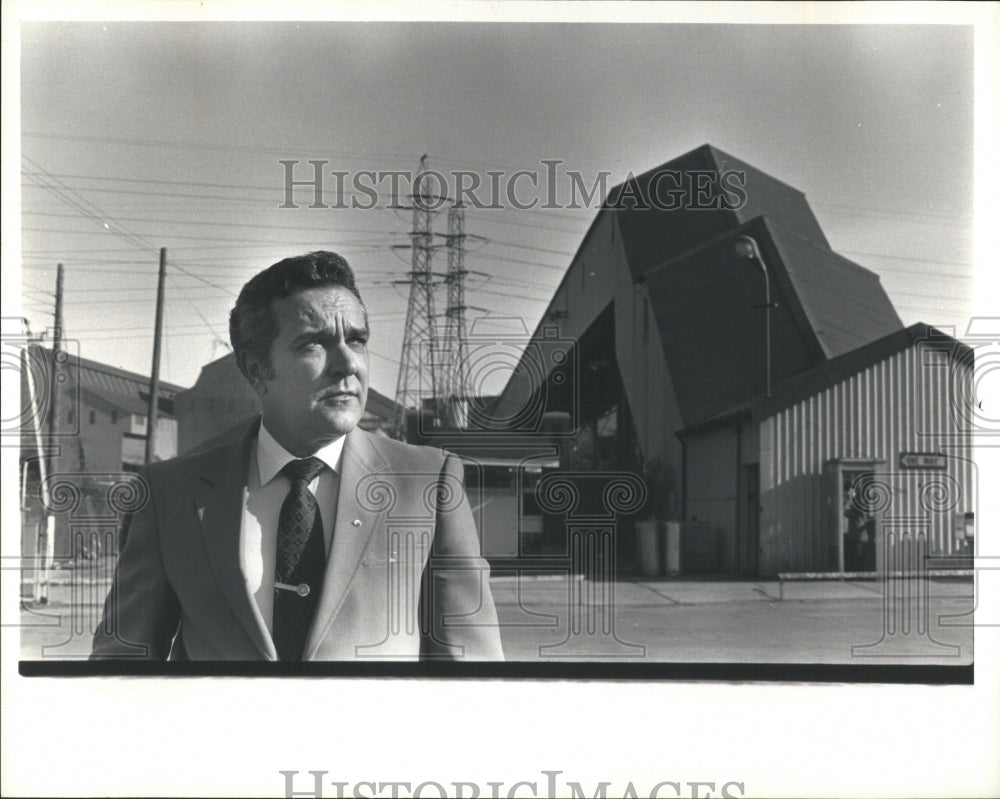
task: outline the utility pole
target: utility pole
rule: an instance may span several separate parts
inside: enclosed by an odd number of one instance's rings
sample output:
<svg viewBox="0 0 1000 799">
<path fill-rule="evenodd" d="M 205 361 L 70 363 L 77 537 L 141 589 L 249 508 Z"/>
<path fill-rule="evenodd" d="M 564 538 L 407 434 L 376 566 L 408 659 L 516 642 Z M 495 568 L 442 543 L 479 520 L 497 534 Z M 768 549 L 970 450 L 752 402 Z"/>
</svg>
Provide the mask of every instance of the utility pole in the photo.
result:
<svg viewBox="0 0 1000 799">
<path fill-rule="evenodd" d="M 62 263 L 58 263 L 57 268 L 53 341 L 53 367 L 50 373 L 50 412 L 48 422 L 50 439 L 54 438 L 57 431 L 59 406 L 59 394 L 57 390 L 56 370 L 55 366 L 60 357 L 63 322 L 64 267 Z M 51 470 L 55 465 L 54 460 L 50 465 Z"/>
<path fill-rule="evenodd" d="M 35 565 L 31 572 L 34 585 L 33 601 L 43 604 L 47 601 L 47 581 L 43 581 L 43 570 L 45 563 L 46 542 L 49 536 L 48 521 L 49 494 L 47 478 L 49 473 L 43 429 L 48 423 L 48 419 L 43 418 L 43 401 L 39 395 L 39 389 L 35 384 L 33 358 L 46 358 L 45 350 L 39 347 L 33 349 L 34 338 L 31 334 L 27 319 L 22 318 L 22 328 L 27 342 L 21 353 L 21 369 L 25 379 L 30 409 L 28 417 L 32 430 L 39 473 L 39 483 L 41 502 L 41 524 L 36 527 L 35 550 L 36 554 Z M 22 475 L 22 509 L 27 509 L 28 470 L 26 461 Z M 24 606 L 23 595 L 20 604 Z"/>
<path fill-rule="evenodd" d="M 156 306 L 152 366 L 149 387 L 149 398 L 147 420 L 145 458 L 145 464 L 151 463 L 154 457 L 158 409 L 159 375 L 165 278 L 166 272 L 166 248 L 162 247 L 160 251 L 158 284 Z"/>
<path fill-rule="evenodd" d="M 57 268 L 52 356 L 48 390 L 49 396 L 48 436 L 50 444 L 50 450 L 48 456 L 48 475 L 56 473 L 57 459 L 62 449 L 54 446 L 59 424 L 59 381 L 57 380 L 58 364 L 64 357 L 61 350 L 63 318 L 64 268 L 63 263 L 58 263 Z M 55 515 L 50 512 L 48 501 L 43 501 L 43 519 L 37 544 L 37 551 L 39 567 L 36 572 L 35 595 L 34 599 L 36 604 L 48 604 L 48 574 L 53 564 L 55 544 Z M 43 499 L 47 500 L 48 496 L 43 487 Z"/>
<path fill-rule="evenodd" d="M 434 287 L 431 265 L 433 250 L 432 242 L 433 198 L 427 192 L 427 155 L 420 159 L 420 172 L 412 195 L 413 225 L 411 233 L 411 269 L 408 280 L 395 281 L 400 284 L 408 284 L 410 288 L 395 399 L 397 404 L 394 434 L 401 439 L 405 439 L 407 410 L 414 406 L 420 413 L 424 398 L 428 393 L 425 380 L 429 382 L 429 394 L 434 404 L 434 416 L 438 417 L 438 395 L 442 388 L 439 366 L 436 362 Z M 421 364 L 421 346 L 427 344 L 428 363 Z"/>
</svg>

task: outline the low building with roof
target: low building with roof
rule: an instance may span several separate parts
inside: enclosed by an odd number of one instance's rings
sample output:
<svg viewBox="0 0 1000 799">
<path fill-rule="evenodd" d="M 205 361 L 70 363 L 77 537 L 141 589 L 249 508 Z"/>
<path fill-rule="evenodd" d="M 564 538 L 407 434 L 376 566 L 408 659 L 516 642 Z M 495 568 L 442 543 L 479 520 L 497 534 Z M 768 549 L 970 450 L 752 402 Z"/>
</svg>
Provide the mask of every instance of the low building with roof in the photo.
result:
<svg viewBox="0 0 1000 799">
<path fill-rule="evenodd" d="M 683 508 L 687 520 L 700 522 L 717 570 L 733 574 L 884 571 L 885 548 L 877 545 L 876 537 L 900 545 L 905 539 L 923 550 L 923 558 L 957 556 L 970 550 L 969 529 L 976 504 L 977 473 L 972 456 L 970 418 L 962 409 L 971 405 L 973 350 L 931 326 L 918 323 L 780 381 L 769 396 L 758 394 L 677 433 L 682 445 Z"/>
<path fill-rule="evenodd" d="M 25 530 L 25 554 L 33 553 L 38 523 L 42 520 L 40 456 L 46 454 L 46 477 L 48 490 L 53 491 L 52 507 L 57 509 L 54 550 L 56 559 L 71 557 L 73 545 L 69 538 L 70 516 L 106 516 L 105 496 L 112 485 L 127 482 L 128 475 L 140 471 L 145 461 L 149 403 L 149 377 L 78 356 L 67 347 L 54 356 L 51 349 L 29 344 L 22 353 L 20 435 L 21 501 Z M 162 460 L 176 456 L 178 427 L 174 412 L 174 399 L 183 387 L 160 380 L 158 392 L 158 412 L 153 460 Z M 56 392 L 55 414 L 52 418 L 53 386 Z"/>
</svg>

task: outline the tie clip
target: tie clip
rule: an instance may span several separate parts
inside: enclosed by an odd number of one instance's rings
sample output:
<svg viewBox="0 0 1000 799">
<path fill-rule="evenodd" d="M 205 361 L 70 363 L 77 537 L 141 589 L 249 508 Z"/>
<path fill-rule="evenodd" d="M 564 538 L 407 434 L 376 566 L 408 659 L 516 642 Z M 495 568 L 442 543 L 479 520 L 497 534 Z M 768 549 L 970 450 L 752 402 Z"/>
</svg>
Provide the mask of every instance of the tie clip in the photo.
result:
<svg viewBox="0 0 1000 799">
<path fill-rule="evenodd" d="M 308 584 L 303 583 L 296 586 L 279 582 L 274 582 L 275 589 L 281 589 L 291 591 L 296 593 L 301 597 L 308 596 L 311 590 Z"/>
</svg>

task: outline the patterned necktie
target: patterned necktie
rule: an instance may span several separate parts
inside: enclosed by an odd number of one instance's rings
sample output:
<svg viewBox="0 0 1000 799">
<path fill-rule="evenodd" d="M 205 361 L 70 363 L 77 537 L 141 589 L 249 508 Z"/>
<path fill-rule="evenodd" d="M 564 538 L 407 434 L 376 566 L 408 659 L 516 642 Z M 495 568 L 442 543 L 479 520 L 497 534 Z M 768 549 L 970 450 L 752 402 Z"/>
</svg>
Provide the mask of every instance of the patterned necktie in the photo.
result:
<svg viewBox="0 0 1000 799">
<path fill-rule="evenodd" d="M 325 569 L 326 559 L 323 529 L 316 499 L 307 486 L 326 466 L 318 457 L 290 461 L 281 471 L 292 481 L 292 487 L 280 510 L 276 551 L 275 596 L 273 614 L 273 637 L 280 661 L 300 661 L 319 595 Z"/>
</svg>

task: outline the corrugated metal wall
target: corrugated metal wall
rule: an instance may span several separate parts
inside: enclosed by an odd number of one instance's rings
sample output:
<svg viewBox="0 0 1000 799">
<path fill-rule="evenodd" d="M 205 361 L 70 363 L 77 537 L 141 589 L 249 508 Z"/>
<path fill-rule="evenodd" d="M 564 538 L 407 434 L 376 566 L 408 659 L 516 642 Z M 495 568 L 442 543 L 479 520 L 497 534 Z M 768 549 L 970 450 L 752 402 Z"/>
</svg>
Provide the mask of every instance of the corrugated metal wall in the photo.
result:
<svg viewBox="0 0 1000 799">
<path fill-rule="evenodd" d="M 825 462 L 835 459 L 884 460 L 884 473 L 878 475 L 883 518 L 908 517 L 907 525 L 916 532 L 927 531 L 929 551 L 934 554 L 955 553 L 954 514 L 975 510 L 977 474 L 971 456 L 971 438 L 962 434 L 962 410 L 953 406 L 953 397 L 971 397 L 971 389 L 959 386 L 972 380 L 971 364 L 957 365 L 938 346 L 932 347 L 919 343 L 760 422 L 761 461 L 761 573 L 770 574 L 780 571 L 826 568 L 827 531 L 824 527 L 822 476 Z M 936 452 L 947 456 L 947 470 L 901 469 L 900 452 Z"/>
</svg>

